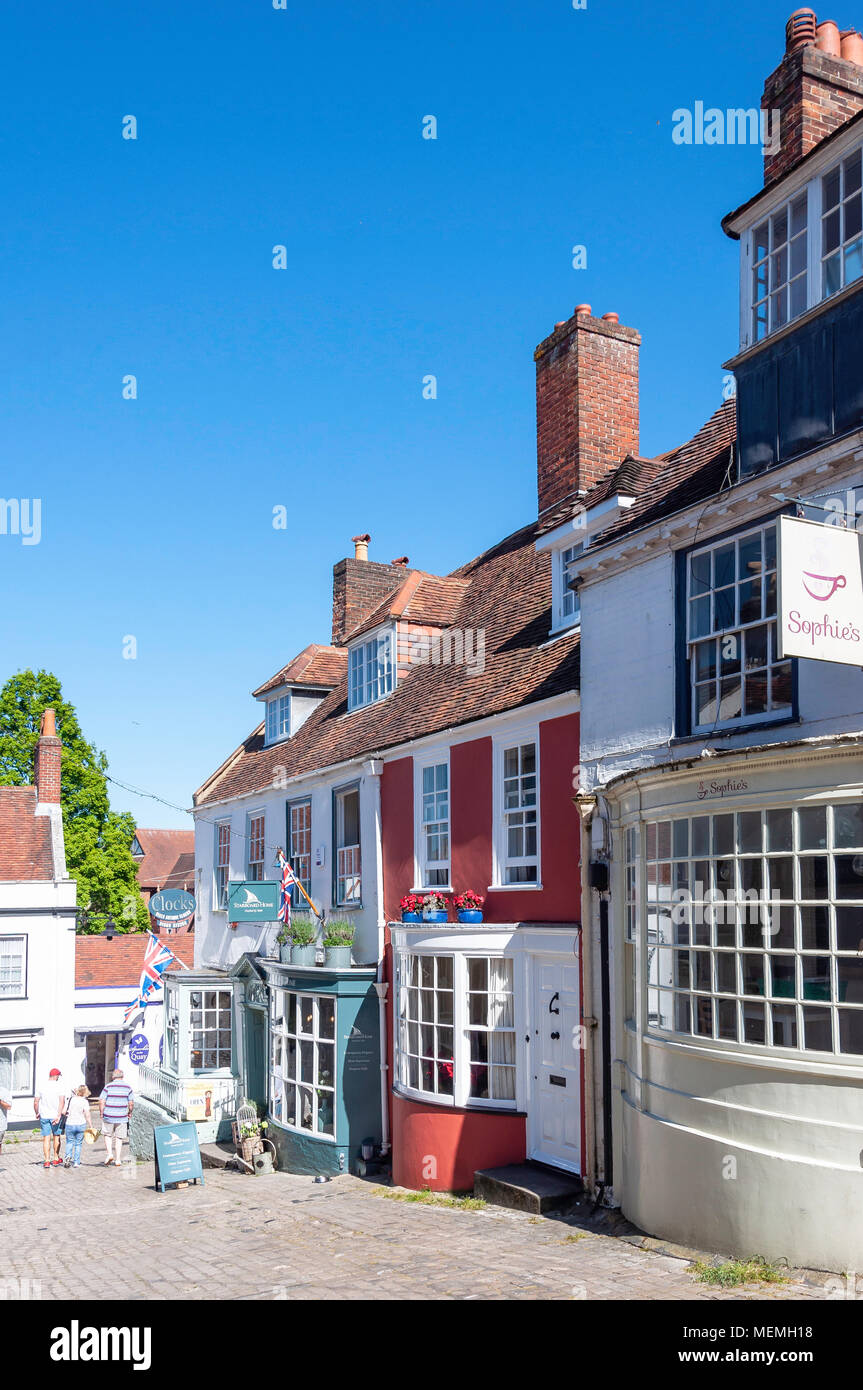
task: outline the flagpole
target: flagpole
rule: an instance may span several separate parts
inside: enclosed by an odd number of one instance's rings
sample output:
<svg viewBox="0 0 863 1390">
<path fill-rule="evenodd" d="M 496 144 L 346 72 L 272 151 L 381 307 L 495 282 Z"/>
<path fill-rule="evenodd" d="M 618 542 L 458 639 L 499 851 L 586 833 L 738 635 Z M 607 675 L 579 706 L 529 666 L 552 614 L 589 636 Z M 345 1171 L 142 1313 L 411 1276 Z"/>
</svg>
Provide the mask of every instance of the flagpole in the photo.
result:
<svg viewBox="0 0 863 1390">
<path fill-rule="evenodd" d="M 319 911 L 298 879 L 294 875 L 294 883 L 308 903 L 310 907 L 320 922 L 323 922 L 323 913 Z M 277 853 L 282 861 L 289 862 L 280 846 Z"/>
</svg>

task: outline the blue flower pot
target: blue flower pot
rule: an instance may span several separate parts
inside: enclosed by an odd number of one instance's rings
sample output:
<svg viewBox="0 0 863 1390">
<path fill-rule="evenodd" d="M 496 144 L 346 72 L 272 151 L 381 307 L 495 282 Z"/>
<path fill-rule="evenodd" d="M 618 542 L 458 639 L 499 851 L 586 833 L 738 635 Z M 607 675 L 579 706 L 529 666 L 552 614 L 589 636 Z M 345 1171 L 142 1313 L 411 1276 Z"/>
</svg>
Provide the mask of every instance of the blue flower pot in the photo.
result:
<svg viewBox="0 0 863 1390">
<path fill-rule="evenodd" d="M 458 910 L 458 919 L 459 923 L 468 924 L 472 924 L 481 923 L 483 919 L 483 914 L 481 910 Z"/>
<path fill-rule="evenodd" d="M 422 921 L 421 914 L 414 912 L 402 912 L 401 917 L 402 922 L 413 923 L 417 923 Z"/>
<path fill-rule="evenodd" d="M 439 923 L 445 923 L 448 919 L 448 915 L 446 910 L 437 910 L 423 909 L 422 920 L 426 922 Z"/>
<path fill-rule="evenodd" d="M 348 945 L 342 945 L 340 946 L 329 946 L 325 947 L 325 960 L 326 966 L 331 968 L 346 969 L 351 968 L 351 959 L 352 947 Z"/>
<path fill-rule="evenodd" d="M 291 948 L 291 963 L 306 966 L 313 966 L 316 962 L 316 947 L 314 943 L 309 945 L 293 945 Z"/>
</svg>

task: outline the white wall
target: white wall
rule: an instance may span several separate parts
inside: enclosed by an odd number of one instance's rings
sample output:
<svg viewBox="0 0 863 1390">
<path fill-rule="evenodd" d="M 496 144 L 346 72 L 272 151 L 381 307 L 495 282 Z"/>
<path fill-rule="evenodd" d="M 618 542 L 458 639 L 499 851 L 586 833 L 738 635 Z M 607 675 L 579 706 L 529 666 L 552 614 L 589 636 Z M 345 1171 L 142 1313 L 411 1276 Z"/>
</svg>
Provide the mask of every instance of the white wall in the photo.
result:
<svg viewBox="0 0 863 1390">
<path fill-rule="evenodd" d="M 274 863 L 276 846 L 286 847 L 286 807 L 289 802 L 312 797 L 312 899 L 329 915 L 343 916 L 355 922 L 354 959 L 359 965 L 377 963 L 380 913 L 376 808 L 379 802 L 379 777 L 369 772 L 368 762 L 341 771 L 303 780 L 296 784 L 237 799 L 226 805 L 208 805 L 195 812 L 195 861 L 197 901 L 195 943 L 195 967 L 229 969 L 244 952 L 256 951 L 267 931 L 258 924 L 241 924 L 229 930 L 226 912 L 214 910 L 214 861 L 216 838 L 215 822 L 231 820 L 231 880 L 243 880 L 246 875 L 246 819 L 249 812 L 265 812 L 266 856 L 265 875 L 268 880 L 277 880 L 280 874 Z M 332 842 L 332 789 L 360 781 L 360 802 L 362 873 L 362 909 L 332 908 L 333 849 Z M 323 864 L 316 864 L 317 851 L 323 849 Z"/>
<path fill-rule="evenodd" d="M 75 908 L 76 884 L 71 879 L 54 882 L 0 882 L 0 909 L 6 910 L 0 917 L 0 935 L 26 935 L 28 943 L 26 999 L 0 998 L 0 1028 L 6 1035 L 2 1042 L 36 1041 L 36 1091 L 48 1080 L 48 1071 L 57 1066 L 65 1078 L 72 1075 L 74 1064 L 74 1038 L 73 1015 L 75 929 L 75 915 L 53 916 L 52 910 Z M 8 1118 L 10 1124 L 25 1120 L 35 1121 L 32 1098 L 14 1099 Z M 27 908 L 49 909 L 37 915 L 20 911 Z"/>
<path fill-rule="evenodd" d="M 79 987 L 74 990 L 74 1033 L 99 1032 L 121 1032 L 125 1010 L 138 993 L 138 985 L 108 987 Z M 163 988 L 159 988 L 156 1001 L 148 1003 L 143 1014 L 133 1023 L 130 1037 L 145 1035 L 149 1049 L 145 1064 L 157 1068 L 159 1064 L 159 1050 L 163 1029 Z M 129 1038 L 125 1038 L 118 1065 L 124 1072 L 124 1078 L 137 1092 L 139 1064 L 131 1060 L 128 1050 Z M 73 1052 L 74 1084 L 82 1084 L 85 1080 L 85 1066 L 86 1048 L 83 1044 L 74 1046 Z"/>
</svg>

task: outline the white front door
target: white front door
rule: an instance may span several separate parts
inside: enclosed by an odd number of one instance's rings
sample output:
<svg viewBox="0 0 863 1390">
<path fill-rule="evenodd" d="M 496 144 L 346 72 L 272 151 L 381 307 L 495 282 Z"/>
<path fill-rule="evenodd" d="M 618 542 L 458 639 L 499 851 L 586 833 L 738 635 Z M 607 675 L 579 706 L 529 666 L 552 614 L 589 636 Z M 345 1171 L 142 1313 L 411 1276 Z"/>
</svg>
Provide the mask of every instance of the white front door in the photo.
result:
<svg viewBox="0 0 863 1390">
<path fill-rule="evenodd" d="M 531 1014 L 526 1047 L 529 1082 L 528 1158 L 581 1173 L 581 1104 L 580 995 L 579 960 L 572 956 L 552 956 L 533 954 L 531 958 Z"/>
</svg>

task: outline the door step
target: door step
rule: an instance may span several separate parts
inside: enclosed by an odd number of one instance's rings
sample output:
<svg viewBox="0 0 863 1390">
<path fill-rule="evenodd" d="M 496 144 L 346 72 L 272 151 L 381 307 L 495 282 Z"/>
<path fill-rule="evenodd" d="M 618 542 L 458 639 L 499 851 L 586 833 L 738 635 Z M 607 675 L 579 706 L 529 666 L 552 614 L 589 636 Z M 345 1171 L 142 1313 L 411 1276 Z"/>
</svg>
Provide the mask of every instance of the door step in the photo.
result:
<svg viewBox="0 0 863 1390">
<path fill-rule="evenodd" d="M 492 1204 L 538 1215 L 567 1211 L 579 1203 L 584 1191 L 582 1179 L 577 1175 L 531 1163 L 517 1164 L 475 1172 L 474 1195 Z"/>
<path fill-rule="evenodd" d="M 235 1156 L 235 1150 L 231 1142 L 212 1143 L 201 1143 L 200 1149 L 202 1168 L 209 1169 L 224 1169 Z"/>
</svg>

